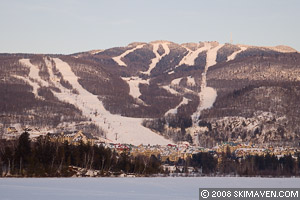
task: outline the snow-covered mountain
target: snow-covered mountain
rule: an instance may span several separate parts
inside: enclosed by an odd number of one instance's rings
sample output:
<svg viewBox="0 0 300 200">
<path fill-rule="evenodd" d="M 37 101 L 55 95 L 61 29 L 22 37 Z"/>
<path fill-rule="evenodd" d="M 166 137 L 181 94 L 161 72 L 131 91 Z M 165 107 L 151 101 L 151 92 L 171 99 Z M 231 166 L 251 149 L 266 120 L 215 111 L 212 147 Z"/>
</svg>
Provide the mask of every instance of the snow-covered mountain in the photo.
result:
<svg viewBox="0 0 300 200">
<path fill-rule="evenodd" d="M 4 54 L 0 55 L 0 67 L 1 72 L 0 91 L 3 98 L 0 100 L 1 112 L 0 130 L 5 131 L 7 127 L 14 125 L 28 125 L 56 130 L 60 127 L 83 124 L 96 134 L 100 135 L 108 141 L 137 144 L 165 144 L 185 140 L 203 145 L 212 145 L 219 141 L 227 139 L 234 139 L 242 136 L 245 141 L 254 140 L 261 143 L 273 141 L 293 141 L 295 146 L 298 137 L 300 114 L 297 109 L 296 100 L 300 92 L 298 88 L 300 68 L 300 54 L 290 47 L 283 46 L 269 47 L 258 47 L 246 45 L 221 44 L 217 42 L 207 42 L 178 44 L 168 41 L 155 41 L 148 43 L 132 43 L 125 47 L 119 47 L 103 50 L 96 50 L 68 55 L 50 55 Z M 229 128 L 233 120 L 241 119 L 247 123 L 247 119 L 262 116 L 271 116 L 277 119 L 286 119 L 264 129 L 265 123 L 258 123 L 251 128 L 248 127 L 246 133 L 239 129 L 235 131 Z M 276 136 L 268 138 L 269 131 Z M 291 100 L 286 99 L 286 95 L 291 95 Z M 198 142 L 204 139 L 210 142 Z M 280 131 L 283 126 L 284 132 Z"/>
</svg>

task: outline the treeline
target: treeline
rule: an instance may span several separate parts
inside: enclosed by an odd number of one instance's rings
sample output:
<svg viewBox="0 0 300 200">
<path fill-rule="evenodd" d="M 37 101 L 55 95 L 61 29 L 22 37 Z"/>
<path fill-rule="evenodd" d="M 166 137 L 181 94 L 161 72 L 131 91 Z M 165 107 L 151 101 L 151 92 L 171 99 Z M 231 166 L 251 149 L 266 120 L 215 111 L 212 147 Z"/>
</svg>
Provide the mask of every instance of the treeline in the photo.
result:
<svg viewBox="0 0 300 200">
<path fill-rule="evenodd" d="M 192 126 L 192 120 L 190 116 L 182 115 L 175 115 L 169 114 L 169 115 L 156 119 L 144 120 L 142 124 L 146 127 L 156 131 L 158 132 L 166 138 L 169 139 L 173 140 L 175 142 L 182 141 L 186 141 L 190 143 L 193 143 L 192 138 L 190 134 L 186 132 L 186 129 Z"/>
<path fill-rule="evenodd" d="M 262 155 L 247 156 L 244 158 L 238 158 L 227 149 L 227 153 L 217 154 L 214 152 L 201 152 L 193 155 L 189 158 L 185 159 L 180 159 L 176 162 L 167 161 L 161 162 L 160 158 L 155 156 L 147 157 L 142 155 L 134 156 L 125 151 L 120 154 L 102 146 L 93 146 L 82 143 L 77 146 L 66 143 L 58 143 L 50 142 L 49 138 L 45 137 L 40 137 L 34 142 L 30 141 L 28 132 L 24 132 L 17 141 L 1 141 L 0 148 L 0 176 L 27 177 L 69 177 L 75 175 L 78 171 L 74 170 L 74 167 L 81 168 L 87 172 L 89 170 L 95 170 L 99 171 L 99 176 L 108 176 L 119 175 L 123 173 L 129 174 L 131 173 L 140 176 L 148 176 L 158 174 L 169 174 L 168 170 L 163 170 L 162 164 L 175 165 L 177 169 L 184 169 L 174 172 L 183 173 L 194 173 L 199 175 L 214 176 L 222 176 L 226 175 L 237 176 L 270 176 L 274 177 L 287 176 L 300 176 L 300 155 L 296 158 L 290 155 L 286 155 L 279 158 L 273 155 L 268 154 L 264 156 Z M 193 172 L 189 171 L 192 167 Z"/>
<path fill-rule="evenodd" d="M 113 174 L 130 173 L 146 176 L 152 174 L 156 174 L 161 172 L 161 163 L 155 156 L 151 156 L 150 158 L 143 156 L 132 157 L 125 152 L 121 154 L 118 154 L 110 149 L 99 146 L 90 146 L 92 145 L 82 143 L 78 146 L 70 145 L 67 143 L 62 144 L 50 142 L 49 138 L 45 137 L 39 137 L 36 142 L 31 142 L 28 133 L 24 132 L 18 140 L 10 143 L 6 142 L 2 142 L 0 146 L 0 176 L 7 176 L 34 177 L 68 177 L 72 176 L 76 173 L 71 166 L 75 166 L 89 170 L 98 170 L 101 172 L 101 176 L 109 176 Z"/>
<path fill-rule="evenodd" d="M 298 155 L 297 159 L 290 155 L 285 155 L 279 158 L 277 156 L 269 154 L 265 155 L 250 155 L 243 158 L 238 158 L 233 154 L 228 151 L 227 153 L 223 153 L 217 157 L 210 153 L 201 153 L 195 154 L 190 158 L 186 160 L 180 160 L 179 164 L 186 167 L 191 166 L 199 170 L 195 170 L 197 171 L 201 170 L 201 173 L 206 175 L 217 176 L 229 175 L 234 176 L 267 176 L 276 177 L 287 176 L 287 177 L 300 175 L 300 155 Z"/>
</svg>

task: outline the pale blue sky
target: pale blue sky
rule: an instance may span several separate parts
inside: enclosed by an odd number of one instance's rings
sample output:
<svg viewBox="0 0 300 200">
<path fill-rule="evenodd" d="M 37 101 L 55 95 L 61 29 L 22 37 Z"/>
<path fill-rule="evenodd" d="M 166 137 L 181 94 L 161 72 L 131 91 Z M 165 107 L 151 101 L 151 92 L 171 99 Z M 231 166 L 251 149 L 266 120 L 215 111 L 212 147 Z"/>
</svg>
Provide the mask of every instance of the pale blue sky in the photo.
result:
<svg viewBox="0 0 300 200">
<path fill-rule="evenodd" d="M 218 41 L 222 43 L 229 42 L 231 32 L 233 36 L 233 42 L 238 43 L 265 46 L 272 46 L 282 44 L 291 46 L 300 51 L 300 0 L 294 0 L 177 0 L 58 0 L 0 0 L 0 53 L 16 53 L 20 52 L 29 53 L 61 53 L 66 54 L 95 49 L 104 49 L 117 46 L 125 46 L 133 41 L 149 42 L 155 40 L 168 40 L 178 43 L 206 41 Z"/>
</svg>

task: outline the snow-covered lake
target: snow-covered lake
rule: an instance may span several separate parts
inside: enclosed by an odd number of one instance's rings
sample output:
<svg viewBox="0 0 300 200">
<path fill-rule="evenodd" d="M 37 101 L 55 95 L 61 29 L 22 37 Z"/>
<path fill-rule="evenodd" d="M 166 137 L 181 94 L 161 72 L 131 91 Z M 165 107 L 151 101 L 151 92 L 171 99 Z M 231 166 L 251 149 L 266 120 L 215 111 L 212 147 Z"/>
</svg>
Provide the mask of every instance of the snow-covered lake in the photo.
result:
<svg viewBox="0 0 300 200">
<path fill-rule="evenodd" d="M 195 200 L 199 198 L 199 188 L 219 187 L 246 188 L 255 188 L 259 187 L 264 188 L 284 188 L 299 187 L 300 183 L 300 178 L 254 178 L 216 177 L 198 177 L 192 178 L 176 177 L 168 177 L 164 178 L 0 178 L 0 199 L 3 200 L 64 200 L 91 200 L 122 199 L 129 200 L 144 199 L 148 200 L 152 199 Z"/>
</svg>

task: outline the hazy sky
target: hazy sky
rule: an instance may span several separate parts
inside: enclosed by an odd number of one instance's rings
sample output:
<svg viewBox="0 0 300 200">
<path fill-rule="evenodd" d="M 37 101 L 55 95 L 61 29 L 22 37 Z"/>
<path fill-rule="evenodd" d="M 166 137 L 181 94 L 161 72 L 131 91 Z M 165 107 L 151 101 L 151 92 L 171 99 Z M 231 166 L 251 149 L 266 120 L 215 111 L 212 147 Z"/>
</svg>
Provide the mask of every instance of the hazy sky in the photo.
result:
<svg viewBox="0 0 300 200">
<path fill-rule="evenodd" d="M 230 33 L 232 33 L 234 43 L 268 46 L 273 46 L 281 44 L 288 45 L 300 51 L 300 0 L 173 0 L 0 0 L 0 53 L 62 53 L 66 54 L 95 49 L 104 49 L 117 46 L 125 46 L 133 41 L 148 42 L 155 40 L 168 40 L 178 43 L 206 41 L 218 41 L 222 43 L 230 42 Z"/>
</svg>

